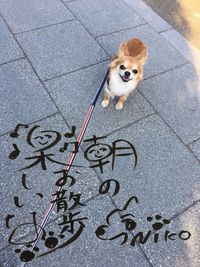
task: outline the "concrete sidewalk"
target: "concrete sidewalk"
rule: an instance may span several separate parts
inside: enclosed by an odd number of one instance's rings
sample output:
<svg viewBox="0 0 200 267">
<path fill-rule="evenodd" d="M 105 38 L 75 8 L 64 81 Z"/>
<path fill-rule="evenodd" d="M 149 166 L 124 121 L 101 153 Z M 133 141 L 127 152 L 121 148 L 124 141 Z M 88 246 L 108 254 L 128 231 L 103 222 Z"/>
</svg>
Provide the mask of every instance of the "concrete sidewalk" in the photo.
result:
<svg viewBox="0 0 200 267">
<path fill-rule="evenodd" d="M 129 141 L 137 150 L 138 162 L 134 170 L 131 156 L 117 158 L 114 169 L 107 163 L 102 174 L 98 168 L 91 168 L 86 158 L 87 144 L 82 145 L 74 164 L 82 167 L 74 167 L 70 173 L 75 179 L 75 183 L 64 189 L 81 195 L 81 205 L 66 212 L 66 218 L 71 213 L 78 213 L 79 218 L 86 217 L 84 230 L 74 242 L 47 255 L 39 257 L 42 253 L 48 252 L 54 245 L 48 247 L 47 243 L 51 240 L 60 244 L 71 234 L 68 227 L 60 237 L 62 227 L 63 215 L 54 210 L 45 229 L 46 236 L 38 242 L 33 259 L 25 265 L 32 267 L 78 266 L 112 267 L 131 266 L 144 267 L 148 266 L 193 267 L 200 266 L 200 164 L 200 77 L 199 73 L 200 52 L 189 43 L 167 23 L 140 0 L 33 0 L 0 0 L 0 127 L 0 170 L 1 184 L 0 231 L 1 235 L 0 248 L 0 266 L 17 267 L 22 265 L 20 258 L 27 247 L 8 243 L 8 239 L 14 229 L 21 224 L 33 222 L 33 212 L 37 212 L 37 223 L 39 225 L 53 193 L 57 179 L 61 177 L 58 172 L 60 167 L 55 162 L 49 161 L 46 170 L 39 164 L 25 170 L 19 170 L 32 163 L 28 158 L 36 156 L 36 139 L 45 140 L 56 134 L 58 139 L 75 126 L 77 136 L 85 117 L 87 110 L 106 72 L 108 63 L 122 41 L 134 37 L 141 38 L 149 49 L 149 58 L 145 68 L 144 80 L 127 101 L 123 110 L 117 112 L 114 107 L 116 100 L 112 101 L 107 109 L 103 109 L 100 104 L 102 95 L 99 99 L 84 139 L 91 138 L 94 134 L 98 137 L 108 136 L 102 143 L 110 144 L 121 139 Z M 137 228 L 126 230 L 122 221 L 123 207 L 131 196 L 136 196 L 139 203 L 131 202 L 125 213 L 133 215 Z M 19 227 L 16 232 L 15 241 L 24 243 L 33 240 L 34 226 Z M 66 163 L 71 150 L 61 151 L 61 143 L 45 151 L 49 156 L 54 155 L 57 161 Z M 112 197 L 113 186 L 107 194 L 100 194 L 99 186 L 108 179 L 116 179 L 120 184 L 120 191 Z M 130 241 L 140 231 L 147 233 L 149 229 L 154 230 L 149 241 L 144 244 L 137 243 L 133 246 Z M 106 226 L 106 236 L 101 233 L 106 240 L 101 240 L 95 233 L 100 225 Z M 18 123 L 27 124 L 26 128 L 22 127 L 18 129 L 19 136 L 10 136 Z M 184 230 L 192 234 L 188 240 L 183 240 L 177 236 Z M 127 242 L 121 245 L 123 237 L 111 238 L 128 231 L 129 238 Z M 106 218 L 110 212 L 116 208 L 120 209 L 109 222 Z M 174 240 L 165 241 L 166 231 L 173 233 Z M 31 139 L 30 129 L 38 130 L 39 135 Z M 159 235 L 159 241 L 155 243 L 155 230 Z M 5 219 L 8 215 L 12 216 L 7 224 Z M 133 218 L 126 223 L 133 223 Z M 15 149 L 15 154 L 9 154 Z M 171 220 L 169 224 L 164 219 Z"/>
</svg>

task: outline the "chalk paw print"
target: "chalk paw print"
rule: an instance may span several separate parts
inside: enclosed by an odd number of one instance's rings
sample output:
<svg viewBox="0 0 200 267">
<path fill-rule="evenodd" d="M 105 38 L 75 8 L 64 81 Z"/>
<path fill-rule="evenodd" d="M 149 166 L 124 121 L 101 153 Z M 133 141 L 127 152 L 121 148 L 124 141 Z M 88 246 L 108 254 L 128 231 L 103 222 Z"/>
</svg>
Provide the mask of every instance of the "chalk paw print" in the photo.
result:
<svg viewBox="0 0 200 267">
<path fill-rule="evenodd" d="M 33 260 L 35 256 L 35 253 L 33 252 L 37 252 L 40 250 L 38 249 L 40 248 L 36 247 L 32 248 L 32 247 L 32 245 L 28 244 L 27 246 L 26 244 L 26 248 L 28 248 L 22 251 L 21 249 L 16 249 L 15 252 L 17 253 L 21 253 L 20 256 L 20 260 L 24 262 L 28 262 Z M 31 247 L 32 249 L 31 251 Z"/>
<path fill-rule="evenodd" d="M 165 225 L 170 223 L 170 220 L 164 219 L 162 221 L 162 217 L 160 215 L 156 215 L 155 217 L 155 221 L 153 222 L 152 227 L 155 231 L 159 230 Z M 153 221 L 153 217 L 147 217 L 147 219 L 149 222 Z"/>
<path fill-rule="evenodd" d="M 49 233 L 49 237 L 48 235 L 47 238 L 42 239 L 45 240 L 45 244 L 44 245 L 48 248 L 52 249 L 56 247 L 58 243 L 58 241 L 59 241 L 57 237 L 54 236 L 54 232 L 50 231 Z M 65 236 L 61 234 L 62 235 L 59 235 L 60 238 L 64 238 Z"/>
</svg>

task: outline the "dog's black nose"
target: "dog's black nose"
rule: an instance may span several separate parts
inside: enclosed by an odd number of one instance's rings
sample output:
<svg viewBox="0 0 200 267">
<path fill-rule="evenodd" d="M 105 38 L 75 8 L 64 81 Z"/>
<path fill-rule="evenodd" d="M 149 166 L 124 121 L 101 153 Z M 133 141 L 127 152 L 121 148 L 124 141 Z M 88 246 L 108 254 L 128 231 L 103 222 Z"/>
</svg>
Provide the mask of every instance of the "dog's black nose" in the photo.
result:
<svg viewBox="0 0 200 267">
<path fill-rule="evenodd" d="M 127 77 L 129 77 L 130 76 L 130 72 L 129 71 L 125 71 L 124 75 Z"/>
</svg>

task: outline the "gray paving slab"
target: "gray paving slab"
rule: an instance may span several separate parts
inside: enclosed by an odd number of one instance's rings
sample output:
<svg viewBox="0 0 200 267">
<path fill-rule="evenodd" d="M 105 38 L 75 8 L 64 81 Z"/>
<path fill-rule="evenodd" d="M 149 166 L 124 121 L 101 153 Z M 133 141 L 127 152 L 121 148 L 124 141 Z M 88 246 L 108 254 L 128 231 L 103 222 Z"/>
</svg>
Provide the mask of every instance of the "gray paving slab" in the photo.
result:
<svg viewBox="0 0 200 267">
<path fill-rule="evenodd" d="M 192 6 L 189 1 L 188 3 L 187 1 L 179 2 L 170 0 L 164 1 L 160 0 L 156 1 L 150 0 L 146 0 L 144 1 L 149 7 L 149 9 L 152 10 L 152 13 L 158 14 L 166 21 L 177 31 L 189 41 L 199 49 L 200 49 L 200 41 L 198 37 L 200 32 L 200 30 L 199 32 L 200 26 L 199 22 L 198 15 L 196 15 L 199 11 L 199 2 L 197 1 L 192 3 Z M 144 2 L 142 0 L 129 0 L 133 2 L 137 1 L 141 1 Z"/>
<path fill-rule="evenodd" d="M 74 140 L 70 140 L 64 137 L 64 134 L 70 131 L 59 115 L 57 115 L 52 117 L 30 125 L 28 129 L 20 128 L 18 138 L 11 138 L 9 134 L 0 138 L 1 145 L 0 152 L 0 156 L 1 168 L 0 172 L 1 180 L 1 196 L 0 221 L 1 237 L 0 248 L 8 244 L 8 237 L 14 226 L 31 220 L 31 212 L 36 211 L 40 221 L 51 199 L 52 195 L 55 191 L 55 184 L 58 178 L 62 177 L 62 173 L 55 174 L 54 172 L 64 169 L 69 157 L 70 151 L 74 147 L 69 145 L 68 150 L 62 153 L 59 150 L 67 140 L 72 142 Z M 75 184 L 69 187 L 70 179 L 67 184 L 69 189 L 65 196 L 69 198 L 69 191 L 77 194 L 81 194 L 81 202 L 84 202 L 98 194 L 99 180 L 89 165 L 82 152 L 80 150 L 73 164 L 83 167 L 72 167 L 70 173 L 75 179 Z M 40 163 L 37 165 L 27 169 L 19 171 L 21 169 L 29 165 L 35 161 L 34 159 L 25 159 L 29 157 L 40 155 L 40 152 L 35 152 L 37 143 L 34 143 L 34 138 L 38 136 L 44 136 L 43 131 L 58 131 L 62 137 L 59 143 L 53 147 L 43 151 L 46 154 L 53 154 L 51 158 L 65 164 L 63 166 L 45 159 L 47 170 L 43 170 Z M 14 160 L 9 159 L 9 155 L 13 150 L 12 144 L 15 143 L 20 151 L 19 156 Z M 5 218 L 7 214 L 16 214 L 15 218 L 11 222 L 11 228 L 6 230 L 5 223 Z M 34 130 L 31 140 L 35 146 L 35 148 L 31 146 L 27 143 L 27 137 L 30 130 L 36 125 L 41 126 Z M 14 196 L 19 196 L 19 204 L 24 204 L 23 208 L 17 208 L 14 203 Z M 22 183 L 22 175 L 26 173 L 26 186 L 32 190 L 25 189 Z M 53 219 L 58 216 L 56 206 L 50 219 Z M 17 236 L 20 237 L 28 233 L 27 231 L 19 231 Z M 43 197 L 42 198 L 36 193 L 42 193 Z M 71 200 L 70 206 L 74 203 Z M 51 132 L 45 133 L 51 135 Z"/>
<path fill-rule="evenodd" d="M 34 73 L 28 62 L 25 60 L 19 60 L 0 66 L 0 92 L 1 96 L 0 103 L 0 111 L 1 115 L 0 122 L 1 127 L 0 132 L 2 134 L 11 130 L 15 124 L 22 122 L 25 123 L 30 123 L 40 119 L 57 112 L 57 110 L 54 105 L 50 98 Z"/>
<path fill-rule="evenodd" d="M 24 55 L 23 53 L 16 42 L 13 37 L 2 18 L 0 16 L 0 64 L 23 57 Z"/>
<path fill-rule="evenodd" d="M 3 16 L 4 17 L 14 33 L 25 31 L 61 22 L 73 19 L 73 16 L 69 10 L 58 0 L 37 0 L 33 1 L 29 0 L 2 0 L 0 3 L 0 9 Z"/>
<path fill-rule="evenodd" d="M 0 136 L 0 197 L 1 201 L 0 212 L 0 266 L 15 267 L 21 266 L 20 255 L 14 252 L 15 247 L 8 244 L 8 238 L 15 225 L 32 221 L 31 212 L 37 211 L 37 222 L 40 223 L 52 195 L 55 190 L 54 186 L 59 176 L 53 172 L 63 169 L 69 156 L 69 150 L 62 153 L 59 150 L 67 140 L 63 136 L 69 130 L 66 123 L 77 126 L 76 134 L 78 134 L 89 106 L 105 74 L 109 61 L 100 63 L 110 58 L 105 51 L 111 56 L 116 53 L 121 42 L 133 37 L 138 37 L 144 41 L 149 50 L 149 59 L 145 69 L 145 79 L 128 99 L 123 110 L 115 111 L 116 99 L 112 100 L 108 108 L 101 108 L 102 94 L 98 101 L 84 140 L 93 135 L 100 136 L 109 135 L 99 142 L 112 146 L 117 139 L 120 145 L 125 144 L 121 139 L 131 142 L 135 147 L 138 157 L 137 167 L 133 169 L 135 158 L 131 155 L 124 157 L 117 155 L 124 150 L 117 150 L 113 171 L 111 166 L 112 157 L 107 158 L 110 162 L 103 166 L 103 174 L 98 167 L 92 169 L 94 162 L 85 159 L 87 153 L 80 150 L 74 163 L 80 167 L 73 167 L 70 173 L 77 180 L 74 185 L 66 187 L 66 197 L 72 192 L 81 195 L 81 202 L 87 205 L 71 211 L 88 217 L 84 231 L 78 239 L 70 245 L 44 257 L 37 258 L 46 248 L 42 239 L 38 244 L 39 252 L 35 253 L 36 259 L 26 265 L 32 267 L 78 266 L 97 267 L 131 266 L 142 267 L 150 266 L 140 248 L 130 245 L 133 236 L 128 233 L 127 244 L 121 245 L 122 237 L 112 240 L 99 240 L 94 233 L 98 226 L 106 224 L 106 216 L 115 208 L 108 195 L 98 196 L 100 180 L 115 179 L 120 182 L 120 191 L 113 199 L 119 208 L 123 209 L 124 205 L 131 196 L 136 196 L 139 202 L 131 201 L 126 210 L 120 214 L 133 214 L 136 225 L 132 234 L 142 231 L 152 230 L 156 214 L 163 216 L 158 221 L 178 216 L 159 231 L 159 241 L 155 245 L 153 232 L 146 244 L 141 246 L 151 262 L 152 266 L 196 267 L 200 265 L 199 256 L 200 249 L 199 240 L 200 203 L 184 211 L 200 199 L 200 163 L 186 146 L 179 140 L 178 135 L 200 160 L 199 87 L 199 74 L 188 61 L 197 66 L 199 52 L 190 51 L 184 59 L 182 50 L 188 52 L 188 46 L 179 42 L 179 47 L 175 48 L 174 39 L 167 40 L 173 29 L 160 35 L 157 31 L 169 29 L 169 25 L 149 10 L 138 0 L 133 1 L 91 0 L 86 1 L 50 0 L 1 0 L 0 5 L 1 14 L 17 38 L 39 76 L 46 83 L 47 93 L 26 59 L 0 65 L 0 92 L 3 97 L 0 101 L 1 125 L 0 134 L 11 131 L 17 123 L 30 123 L 39 119 L 41 122 L 30 124 L 28 129 L 20 129 L 18 138 L 13 139 L 8 135 Z M 41 136 L 45 130 L 53 130 L 62 133 L 61 141 L 53 147 L 43 151 L 64 165 L 59 165 L 46 159 L 47 170 L 43 170 L 39 164 L 31 169 L 19 170 L 34 161 L 25 158 L 40 154 L 36 151 L 37 133 Z M 0 64 L 17 59 L 23 55 L 0 16 L 0 56 Z M 62 212 L 57 213 L 55 207 L 46 226 L 47 236 L 51 230 L 57 238 L 62 228 L 58 225 L 62 220 Z M 105 237 L 110 238 L 126 230 L 118 215 L 113 214 Z M 164 241 L 166 230 L 176 233 L 187 229 L 192 235 L 188 241 L 182 241 L 176 236 L 175 240 Z M 33 227 L 21 227 L 14 238 L 30 240 Z M 19 156 L 14 161 L 8 158 L 13 148 L 13 143 L 17 144 L 20 151 Z M 27 134 L 34 125 L 39 125 L 31 139 L 32 145 L 27 143 Z M 6 214 L 16 214 L 10 222 L 11 228 L 6 228 L 5 219 Z M 19 200 L 24 206 L 18 209 L 14 203 L 14 196 L 19 196 Z M 27 185 L 31 190 L 25 189 L 22 183 L 22 174 L 27 176 Z M 58 112 L 48 92 L 65 117 L 65 122 Z M 82 146 L 84 151 L 92 144 L 84 142 Z M 70 232 L 64 231 L 65 238 L 70 236 Z M 147 219 L 148 215 L 154 217 L 150 223 Z M 150 25 L 139 26 L 146 20 Z M 71 21 L 76 16 L 79 21 Z M 163 118 L 156 114 L 152 106 Z M 110 189 L 110 194 L 114 189 L 113 184 Z M 132 4 L 132 10 L 127 4 Z M 59 245 L 64 240 L 59 239 Z"/>
<path fill-rule="evenodd" d="M 168 218 L 176 214 L 189 206 L 200 197 L 200 187 L 199 183 L 200 175 L 200 167 L 199 163 L 193 155 L 179 140 L 176 136 L 157 115 L 154 114 L 114 133 L 107 138 L 98 141 L 112 146 L 112 142 L 123 138 L 133 144 L 137 152 L 138 160 L 136 168 L 134 170 L 135 158 L 132 154 L 126 157 L 116 156 L 113 171 L 112 170 L 112 158 L 108 157 L 104 159 L 111 162 L 103 166 L 103 174 L 101 174 L 99 166 L 95 168 L 103 180 L 110 179 L 114 179 L 118 180 L 121 186 L 120 192 L 113 198 L 119 208 L 122 208 L 128 199 L 132 196 L 136 196 L 140 202 L 137 205 L 134 201 L 130 205 L 130 210 L 134 215 L 144 229 L 150 225 L 146 220 L 147 216 L 159 214 Z M 117 150 L 116 154 L 128 152 L 126 150 Z M 120 147 L 128 144 L 121 142 L 116 145 Z M 90 165 L 94 165 L 93 161 Z"/>
<path fill-rule="evenodd" d="M 4 248 L 4 249 L 0 251 L 1 257 L 1 265 L 5 267 L 5 266 L 14 267 L 20 267 L 21 262 L 19 260 L 17 263 L 17 259 L 18 260 L 16 255 L 15 254 L 14 249 L 13 251 L 12 247 L 8 247 Z"/>
<path fill-rule="evenodd" d="M 139 38 L 144 42 L 149 51 L 149 58 L 147 63 L 145 67 L 144 76 L 146 78 L 151 76 L 162 72 L 171 68 L 173 68 L 187 62 L 187 60 L 170 44 L 158 33 L 153 30 L 149 25 L 144 25 L 136 28 L 123 31 L 118 33 L 114 33 L 107 36 L 98 37 L 98 41 L 110 55 L 114 55 L 117 53 L 120 43 L 134 37 Z"/>
<path fill-rule="evenodd" d="M 199 95 L 199 75 L 190 63 L 186 65 L 163 74 L 143 82 L 143 87 L 139 87 L 139 89 L 148 99 L 155 108 L 162 116 L 177 134 L 185 143 L 189 143 L 196 139 L 200 137 L 200 125 L 199 118 L 200 114 Z"/>
<path fill-rule="evenodd" d="M 107 65 L 104 63 L 98 65 L 89 67 L 89 68 L 72 73 L 50 81 L 45 83 L 46 87 L 64 115 L 70 125 L 76 125 L 79 130 L 86 115 L 89 106 L 106 72 Z M 111 101 L 109 107 L 104 109 L 101 105 L 102 95 L 100 97 L 97 103 L 89 126 L 87 130 L 86 136 L 92 136 L 93 134 L 97 134 L 97 130 L 102 135 L 106 134 L 123 126 L 129 124 L 154 112 L 151 107 L 136 90 L 128 99 L 123 110 L 119 111 L 115 110 L 116 99 Z M 70 105 L 70 109 L 66 108 Z M 71 105 L 72 101 L 74 105 Z"/>
<path fill-rule="evenodd" d="M 161 266 L 171 266 L 182 267 L 180 266 L 189 267 L 198 267 L 200 264 L 199 253 L 200 255 L 200 249 L 199 240 L 200 236 L 199 232 L 200 216 L 200 205 L 199 203 L 194 206 L 173 220 L 169 228 L 171 232 L 179 234 L 178 229 L 190 231 L 191 236 L 188 240 L 184 241 L 175 236 L 175 241 L 168 240 L 166 243 L 163 239 L 156 244 L 151 244 L 145 245 L 144 249 L 153 265 L 154 267 Z"/>
<path fill-rule="evenodd" d="M 58 265 L 62 267 L 66 266 L 66 261 L 69 267 L 78 266 L 85 266 L 89 267 L 95 266 L 100 267 L 107 266 L 111 267 L 124 265 L 127 266 L 134 266 L 138 267 L 142 266 L 146 267 L 149 266 L 141 251 L 137 247 L 132 247 L 127 244 L 120 245 L 121 241 L 120 239 L 104 241 L 99 239 L 95 234 L 96 229 L 101 225 L 105 223 L 105 218 L 109 212 L 113 210 L 113 207 L 109 198 L 105 196 L 101 196 L 94 199 L 87 203 L 86 207 L 81 209 L 78 218 L 87 217 L 88 219 L 84 221 L 85 227 L 79 238 L 72 243 L 72 244 L 43 257 L 38 258 L 27 264 L 27 266 L 34 267 L 47 266 L 54 267 Z M 124 227 L 117 215 L 112 221 L 112 225 L 108 230 L 109 235 L 113 236 L 121 231 Z M 5 266 L 10 266 L 9 264 L 14 258 L 17 266 L 19 265 L 18 255 L 14 255 L 11 247 L 7 248 L 10 253 L 10 257 L 6 259 L 6 250 L 0 252 L 1 261 L 5 262 Z M 63 227 L 57 224 L 63 221 L 61 220 L 50 224 L 46 226 L 47 235 L 49 231 L 53 231 L 56 238 Z M 40 250 L 38 254 L 47 251 L 44 245 L 44 242 L 39 242 L 37 246 Z M 64 232 L 65 238 L 72 236 L 69 232 Z M 75 223 L 75 229 L 77 229 L 77 223 Z M 58 244 L 61 244 L 62 240 L 60 239 Z M 35 257 L 37 257 L 36 253 Z"/>
<path fill-rule="evenodd" d="M 156 13 L 148 6 L 142 1 L 140 0 L 125 0 L 126 3 L 139 15 L 153 27 L 157 32 L 165 31 L 171 28 L 171 26 Z"/>
<path fill-rule="evenodd" d="M 200 161 L 200 139 L 197 140 L 191 144 L 190 143 L 190 147 L 191 149 L 198 158 Z"/>
<path fill-rule="evenodd" d="M 195 66 L 195 68 L 199 70 L 200 72 L 200 50 L 197 48 L 177 31 L 173 29 L 172 29 L 162 33 L 160 34 L 172 45 L 188 60 L 191 64 Z M 197 36 L 199 35 L 197 34 L 196 34 Z"/>
<path fill-rule="evenodd" d="M 85 1 L 77 0 L 79 1 L 67 2 L 65 3 L 72 11 L 77 17 L 87 28 L 94 36 L 97 36 L 120 30 L 145 23 L 143 19 L 138 16 L 124 1 L 120 0 L 116 1 L 110 0 L 91 0 Z"/>
<path fill-rule="evenodd" d="M 72 21 L 66 23 L 52 26 L 47 28 L 43 28 L 38 30 L 17 35 L 17 37 L 23 48 L 25 52 L 31 61 L 38 74 L 41 78 L 43 80 L 57 76 L 61 75 L 61 74 L 77 70 L 77 69 L 97 63 L 104 60 L 108 57 L 102 49 L 83 27 L 82 27 L 80 23 L 76 21 Z"/>
</svg>

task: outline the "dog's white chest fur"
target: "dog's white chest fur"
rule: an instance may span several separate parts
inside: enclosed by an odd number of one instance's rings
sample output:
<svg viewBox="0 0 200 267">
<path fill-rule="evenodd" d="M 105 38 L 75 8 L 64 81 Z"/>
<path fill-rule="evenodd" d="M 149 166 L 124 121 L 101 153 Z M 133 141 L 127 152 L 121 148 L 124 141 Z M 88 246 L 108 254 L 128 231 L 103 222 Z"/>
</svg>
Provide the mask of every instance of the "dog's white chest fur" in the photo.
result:
<svg viewBox="0 0 200 267">
<path fill-rule="evenodd" d="M 132 90 L 134 90 L 137 85 L 137 81 L 133 82 L 135 81 L 123 82 L 122 80 L 118 73 L 115 73 L 110 76 L 109 85 L 108 84 L 107 89 L 111 97 L 118 96 L 129 95 Z"/>
</svg>

